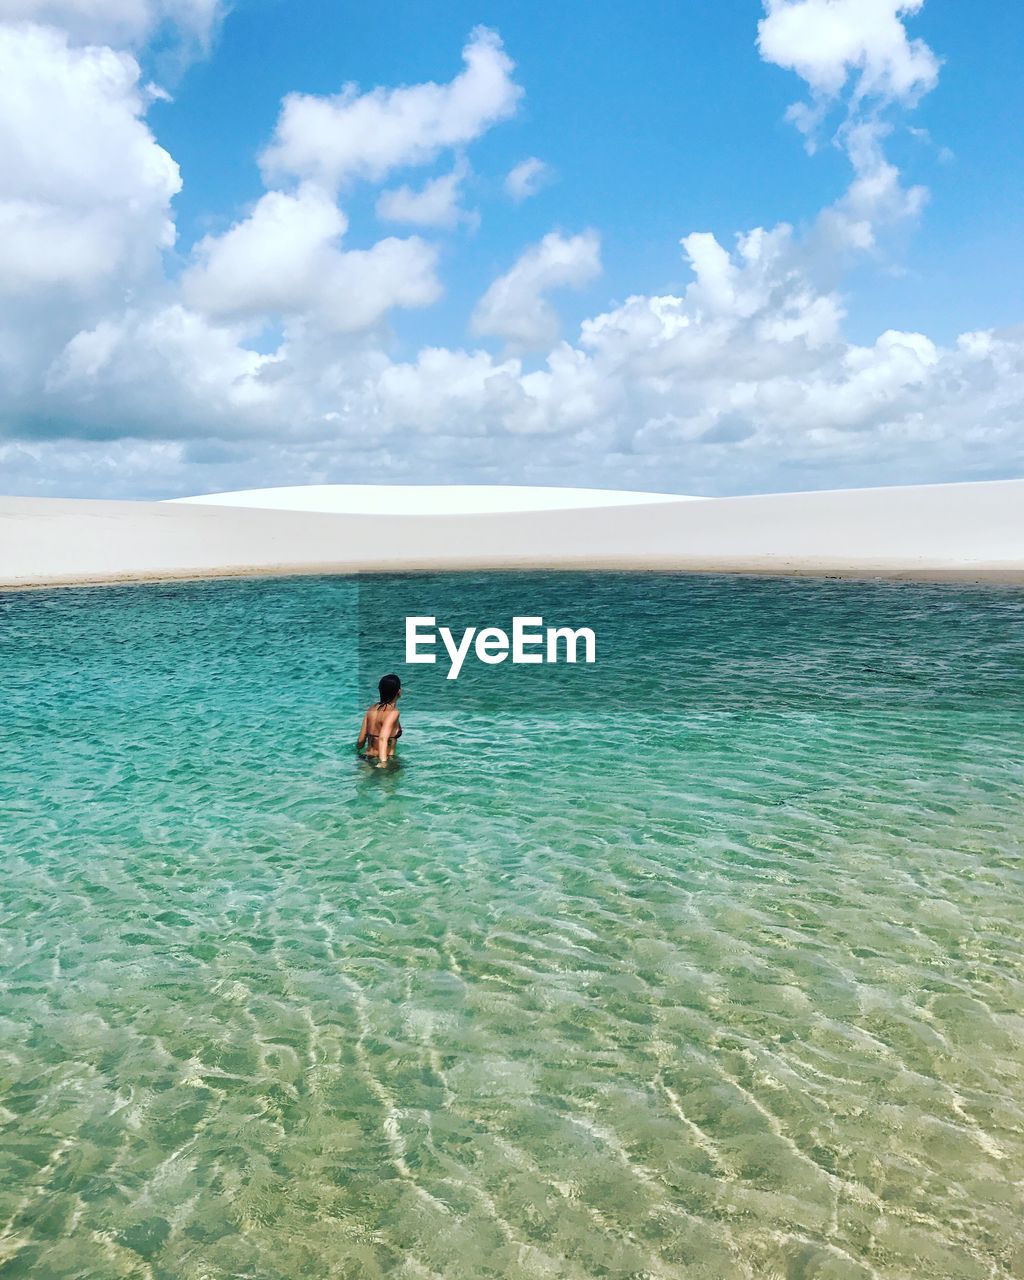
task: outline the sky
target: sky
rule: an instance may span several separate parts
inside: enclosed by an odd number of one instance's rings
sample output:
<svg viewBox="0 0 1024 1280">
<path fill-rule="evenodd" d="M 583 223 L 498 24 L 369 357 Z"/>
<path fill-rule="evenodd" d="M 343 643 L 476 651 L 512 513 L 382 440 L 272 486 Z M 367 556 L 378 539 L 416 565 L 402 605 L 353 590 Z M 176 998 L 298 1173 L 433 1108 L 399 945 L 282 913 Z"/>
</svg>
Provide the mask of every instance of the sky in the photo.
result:
<svg viewBox="0 0 1024 1280">
<path fill-rule="evenodd" d="M 1024 10 L 940 0 L 648 0 L 643 4 L 383 0 L 370 10 L 321 0 L 0 0 L 0 493 L 150 499 L 244 488 L 311 483 L 507 483 L 593 486 L 716 495 L 1024 476 L 1024 81 L 1018 69 Z"/>
</svg>

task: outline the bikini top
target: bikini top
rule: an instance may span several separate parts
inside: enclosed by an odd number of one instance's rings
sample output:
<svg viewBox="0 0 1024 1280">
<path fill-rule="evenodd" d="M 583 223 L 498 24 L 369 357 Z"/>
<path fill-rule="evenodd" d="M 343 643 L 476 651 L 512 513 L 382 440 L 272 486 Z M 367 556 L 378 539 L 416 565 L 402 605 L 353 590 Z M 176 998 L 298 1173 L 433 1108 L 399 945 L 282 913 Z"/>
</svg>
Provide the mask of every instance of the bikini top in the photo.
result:
<svg viewBox="0 0 1024 1280">
<path fill-rule="evenodd" d="M 375 742 L 378 736 L 377 734 L 367 732 L 367 742 Z M 392 738 L 396 740 L 402 736 L 402 727 L 399 725 L 395 734 L 391 735 Z"/>
<path fill-rule="evenodd" d="M 397 732 L 391 735 L 389 740 L 396 740 L 402 736 L 402 728 L 400 724 L 397 727 Z M 367 733 L 367 743 L 374 742 L 377 740 L 378 734 L 368 732 Z M 380 704 L 375 705 L 380 706 Z"/>
</svg>

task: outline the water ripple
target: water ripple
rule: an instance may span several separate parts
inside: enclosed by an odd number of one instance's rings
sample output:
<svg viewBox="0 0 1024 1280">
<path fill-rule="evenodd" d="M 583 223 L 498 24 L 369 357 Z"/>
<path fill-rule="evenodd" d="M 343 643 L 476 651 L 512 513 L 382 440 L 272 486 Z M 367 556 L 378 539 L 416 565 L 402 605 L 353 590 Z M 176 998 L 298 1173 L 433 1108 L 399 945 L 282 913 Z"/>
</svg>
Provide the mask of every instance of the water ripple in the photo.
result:
<svg viewBox="0 0 1024 1280">
<path fill-rule="evenodd" d="M 597 619 L 609 660 L 578 685 L 469 682 L 454 707 L 424 684 L 409 689 L 402 769 L 378 776 L 353 759 L 349 745 L 360 689 L 357 585 L 342 578 L 0 594 L 0 667 L 6 731 L 0 747 L 0 954 L 0 1276 L 280 1280 L 284 1277 L 589 1277 L 1004 1280 L 1024 1273 L 1018 1213 L 1024 1172 L 1024 871 L 1021 858 L 1024 595 L 1016 591 L 671 578 L 474 575 L 433 582 L 452 608 L 553 614 L 568 592 Z"/>
</svg>

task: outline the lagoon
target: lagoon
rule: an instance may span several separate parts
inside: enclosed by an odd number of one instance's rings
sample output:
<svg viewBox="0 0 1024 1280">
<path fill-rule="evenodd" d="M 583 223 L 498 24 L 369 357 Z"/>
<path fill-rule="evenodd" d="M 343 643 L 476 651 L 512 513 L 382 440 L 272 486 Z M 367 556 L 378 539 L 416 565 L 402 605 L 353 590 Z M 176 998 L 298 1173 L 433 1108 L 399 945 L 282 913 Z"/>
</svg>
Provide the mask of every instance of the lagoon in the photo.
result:
<svg viewBox="0 0 1024 1280">
<path fill-rule="evenodd" d="M 1024 592 L 1013 588 L 648 574 L 494 573 L 158 584 L 0 593 L 0 939 L 4 957 L 0 1012 L 0 1276 L 51 1277 L 593 1277 L 1012 1277 L 1024 1271 L 1018 1211 L 1024 1164 Z M 595 629 L 601 641 L 596 664 L 468 666 L 450 683 L 443 666 L 402 668 L 405 617 L 417 613 L 465 623 L 524 614 Z M 374 772 L 353 756 L 354 734 L 379 674 L 403 674 L 401 767 Z"/>
</svg>

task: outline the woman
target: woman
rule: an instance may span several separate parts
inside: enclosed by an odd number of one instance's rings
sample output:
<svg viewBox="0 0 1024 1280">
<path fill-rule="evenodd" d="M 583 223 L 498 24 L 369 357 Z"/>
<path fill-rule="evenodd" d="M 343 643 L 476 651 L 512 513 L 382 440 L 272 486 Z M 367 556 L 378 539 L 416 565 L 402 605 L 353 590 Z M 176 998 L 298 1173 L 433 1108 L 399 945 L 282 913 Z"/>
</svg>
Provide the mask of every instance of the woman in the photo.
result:
<svg viewBox="0 0 1024 1280">
<path fill-rule="evenodd" d="M 397 702 L 401 694 L 401 682 L 396 674 L 385 674 L 378 683 L 380 700 L 368 708 L 364 715 L 357 743 L 357 751 L 362 751 L 365 745 L 365 759 L 370 762 L 376 755 L 378 768 L 383 768 L 394 753 L 395 744 L 402 733 Z"/>
</svg>

